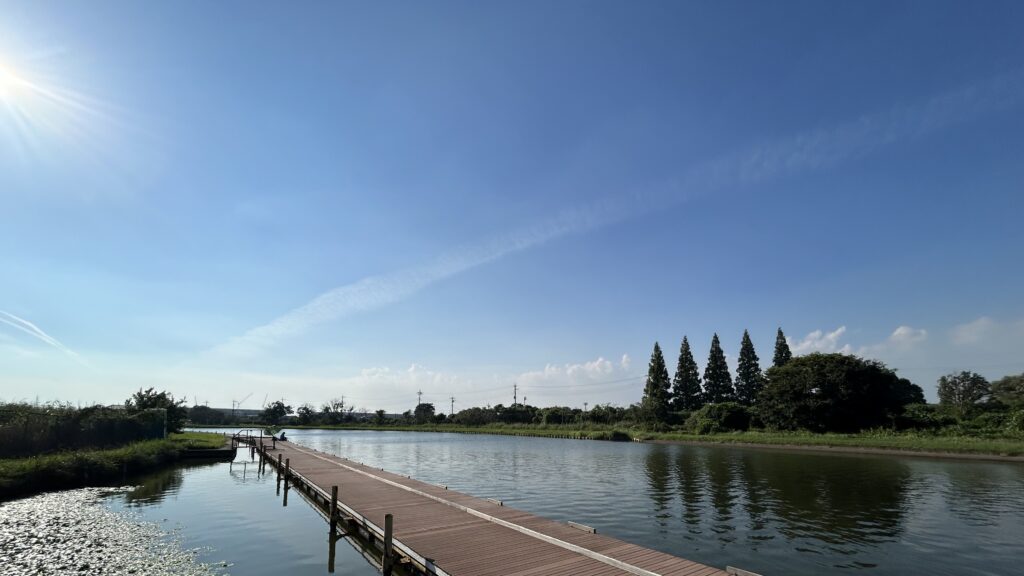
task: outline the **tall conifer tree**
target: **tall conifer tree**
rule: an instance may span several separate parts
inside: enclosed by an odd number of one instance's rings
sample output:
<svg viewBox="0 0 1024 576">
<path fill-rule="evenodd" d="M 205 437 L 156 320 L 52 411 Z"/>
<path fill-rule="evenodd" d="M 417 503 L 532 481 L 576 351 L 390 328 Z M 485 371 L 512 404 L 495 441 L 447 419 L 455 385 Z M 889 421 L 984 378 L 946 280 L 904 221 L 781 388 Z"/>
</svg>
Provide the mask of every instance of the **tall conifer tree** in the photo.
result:
<svg viewBox="0 0 1024 576">
<path fill-rule="evenodd" d="M 718 403 L 736 400 L 732 379 L 716 332 L 713 337 L 707 365 L 704 374 L 705 400 L 709 403 Z"/>
<path fill-rule="evenodd" d="M 652 354 L 642 402 L 642 407 L 646 418 L 655 423 L 663 422 L 667 420 L 669 405 L 670 381 L 663 355 L 658 343 L 656 341 Z"/>
<path fill-rule="evenodd" d="M 780 367 L 786 364 L 792 357 L 791 351 L 780 326 L 777 331 L 777 336 L 775 346 L 773 361 L 773 366 Z"/>
<path fill-rule="evenodd" d="M 676 371 L 672 387 L 672 396 L 670 406 L 674 411 L 697 410 L 704 404 L 699 371 L 692 354 L 687 338 L 683 337 Z"/>
<path fill-rule="evenodd" d="M 745 329 L 742 340 L 737 369 L 737 376 L 735 382 L 736 399 L 740 403 L 748 406 L 753 405 L 764 384 L 764 377 L 759 365 L 759 360 L 747 330 Z"/>
</svg>

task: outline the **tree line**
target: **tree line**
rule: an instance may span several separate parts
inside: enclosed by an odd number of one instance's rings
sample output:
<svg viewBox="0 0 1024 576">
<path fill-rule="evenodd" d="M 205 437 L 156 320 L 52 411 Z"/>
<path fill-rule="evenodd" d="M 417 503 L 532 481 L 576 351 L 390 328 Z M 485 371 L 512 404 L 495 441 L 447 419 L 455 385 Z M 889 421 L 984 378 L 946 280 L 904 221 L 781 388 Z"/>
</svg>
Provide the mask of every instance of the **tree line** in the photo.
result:
<svg viewBox="0 0 1024 576">
<path fill-rule="evenodd" d="M 679 425 L 690 431 L 705 433 L 761 427 L 769 429 L 850 432 L 879 427 L 902 428 L 937 428 L 956 425 L 972 426 L 971 418 L 982 418 L 975 428 L 1015 433 L 1024 432 L 1024 375 L 1008 376 L 991 384 L 974 372 L 960 372 L 941 377 L 938 382 L 939 405 L 927 406 L 922 389 L 880 362 L 842 353 L 814 353 L 794 358 L 781 327 L 777 331 L 772 366 L 763 372 L 748 331 L 743 332 L 735 379 L 731 374 L 717 334 L 713 335 L 703 375 L 698 370 L 687 336 L 682 339 L 675 375 L 670 379 L 660 344 L 654 344 L 640 406 L 643 419 L 650 429 Z"/>
</svg>

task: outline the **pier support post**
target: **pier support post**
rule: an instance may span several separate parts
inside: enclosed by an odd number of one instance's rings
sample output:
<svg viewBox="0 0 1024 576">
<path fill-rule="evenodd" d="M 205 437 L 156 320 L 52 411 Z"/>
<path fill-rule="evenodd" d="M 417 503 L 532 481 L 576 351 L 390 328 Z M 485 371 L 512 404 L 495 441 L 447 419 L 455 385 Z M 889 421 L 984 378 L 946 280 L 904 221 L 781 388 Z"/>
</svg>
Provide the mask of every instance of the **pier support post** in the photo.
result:
<svg viewBox="0 0 1024 576">
<path fill-rule="evenodd" d="M 338 486 L 334 484 L 331 488 L 330 514 L 329 518 L 330 528 L 330 537 L 334 538 L 337 525 L 338 503 Z"/>
<path fill-rule="evenodd" d="M 277 453 L 277 493 L 279 494 L 280 492 L 282 476 L 282 457 L 281 453 Z"/>
<path fill-rule="evenodd" d="M 285 460 L 284 475 L 284 481 L 285 491 L 289 490 L 290 478 L 290 459 L 286 458 Z"/>
<path fill-rule="evenodd" d="M 385 514 L 384 537 L 384 549 L 382 559 L 382 570 L 383 576 L 391 576 L 393 568 L 393 514 Z"/>
<path fill-rule="evenodd" d="M 328 573 L 334 574 L 335 570 L 336 544 L 337 539 L 333 533 L 329 535 L 329 544 L 328 567 Z"/>
</svg>

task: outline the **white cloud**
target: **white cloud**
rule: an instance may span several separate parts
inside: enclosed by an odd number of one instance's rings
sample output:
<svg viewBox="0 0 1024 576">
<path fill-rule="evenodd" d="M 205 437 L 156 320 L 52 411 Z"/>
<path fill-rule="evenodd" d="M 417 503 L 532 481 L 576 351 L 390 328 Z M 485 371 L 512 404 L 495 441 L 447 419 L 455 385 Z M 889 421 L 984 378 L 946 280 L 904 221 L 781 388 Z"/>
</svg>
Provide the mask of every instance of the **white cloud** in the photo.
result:
<svg viewBox="0 0 1024 576">
<path fill-rule="evenodd" d="M 624 370 L 628 370 L 631 365 L 631 357 L 627 354 L 623 354 L 620 363 L 620 367 Z"/>
<path fill-rule="evenodd" d="M 791 339 L 789 342 L 792 353 L 798 355 L 819 352 L 830 353 L 834 352 L 849 353 L 853 350 L 848 344 L 839 347 L 839 341 L 847 331 L 844 325 L 831 332 L 826 333 L 819 329 L 807 334 L 801 341 L 794 343 Z"/>
<path fill-rule="evenodd" d="M 928 330 L 915 328 L 905 325 L 901 325 L 894 330 L 885 341 L 874 344 L 861 346 L 857 351 L 857 355 L 872 358 L 881 359 L 904 355 L 917 347 L 928 338 Z"/>
<path fill-rule="evenodd" d="M 893 333 L 889 337 L 889 342 L 904 344 L 911 344 L 923 341 L 927 338 L 928 334 L 926 330 L 922 329 L 916 329 L 905 325 L 901 325 L 895 329 Z"/>
<path fill-rule="evenodd" d="M 964 324 L 955 326 L 950 332 L 951 339 L 954 344 L 960 346 L 976 344 L 987 338 L 995 332 L 997 328 L 997 323 L 987 316 L 983 316 L 975 320 Z"/>
</svg>

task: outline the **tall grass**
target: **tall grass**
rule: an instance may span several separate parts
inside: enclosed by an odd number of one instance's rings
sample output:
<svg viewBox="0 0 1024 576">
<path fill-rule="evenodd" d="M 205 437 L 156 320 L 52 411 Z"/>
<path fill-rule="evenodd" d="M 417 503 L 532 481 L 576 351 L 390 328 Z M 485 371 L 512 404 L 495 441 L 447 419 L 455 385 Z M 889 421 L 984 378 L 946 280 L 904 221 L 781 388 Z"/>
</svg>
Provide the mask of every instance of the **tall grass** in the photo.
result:
<svg viewBox="0 0 1024 576">
<path fill-rule="evenodd" d="M 173 435 L 167 439 L 136 442 L 117 448 L 102 450 L 83 450 L 34 456 L 26 458 L 0 460 L 0 501 L 7 500 L 40 492 L 86 486 L 107 485 L 123 482 L 128 476 L 156 469 L 179 459 L 187 447 L 223 447 L 224 439 L 220 435 L 212 434 L 191 433 L 187 435 Z"/>
<path fill-rule="evenodd" d="M 0 459 L 22 457 L 73 449 L 114 447 L 141 440 L 163 438 L 165 433 L 165 414 L 163 410 L 148 410 L 132 414 L 124 410 L 96 406 L 79 409 L 67 405 L 55 403 L 42 405 L 33 405 L 21 403 L 0 404 Z"/>
</svg>

